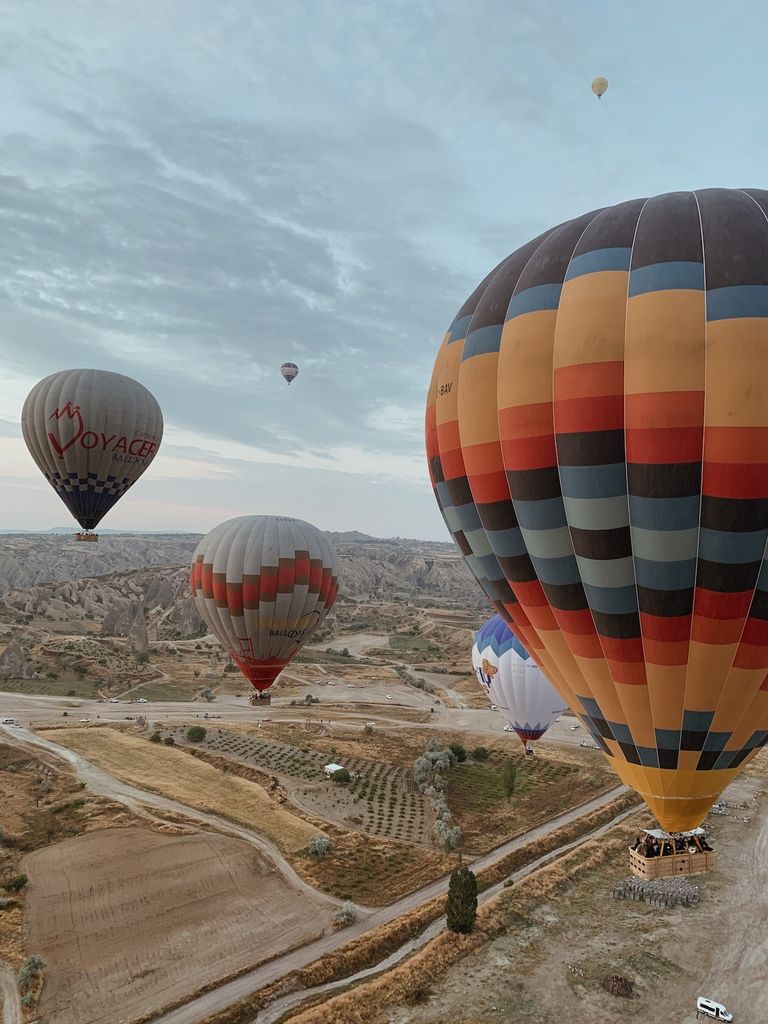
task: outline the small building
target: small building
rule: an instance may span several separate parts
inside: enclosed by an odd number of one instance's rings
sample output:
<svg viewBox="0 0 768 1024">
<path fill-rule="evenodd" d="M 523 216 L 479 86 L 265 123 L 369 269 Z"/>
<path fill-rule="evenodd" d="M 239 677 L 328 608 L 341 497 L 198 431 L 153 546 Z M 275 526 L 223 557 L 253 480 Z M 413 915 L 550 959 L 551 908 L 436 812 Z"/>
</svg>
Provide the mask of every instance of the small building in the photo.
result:
<svg viewBox="0 0 768 1024">
<path fill-rule="evenodd" d="M 338 771 L 342 771 L 344 766 L 335 763 L 331 763 L 324 766 L 324 771 L 326 776 L 330 778 Z"/>
<path fill-rule="evenodd" d="M 644 835 L 630 851 L 630 871 L 637 877 L 647 880 L 665 877 L 706 873 L 715 868 L 715 854 L 706 842 L 704 830 L 699 828 L 690 831 L 672 834 L 667 833 L 659 829 L 643 830 Z"/>
</svg>

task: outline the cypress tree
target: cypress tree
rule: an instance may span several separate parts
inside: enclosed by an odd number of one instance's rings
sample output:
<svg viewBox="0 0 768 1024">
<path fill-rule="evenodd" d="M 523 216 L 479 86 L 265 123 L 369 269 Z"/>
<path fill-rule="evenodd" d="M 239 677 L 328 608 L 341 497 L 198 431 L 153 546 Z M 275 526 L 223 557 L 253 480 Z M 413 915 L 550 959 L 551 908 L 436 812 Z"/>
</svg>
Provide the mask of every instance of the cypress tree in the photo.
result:
<svg viewBox="0 0 768 1024">
<path fill-rule="evenodd" d="M 477 912 L 477 879 L 473 872 L 464 865 L 453 871 L 450 877 L 446 908 L 447 926 L 452 932 L 468 934 L 473 930 Z"/>
</svg>

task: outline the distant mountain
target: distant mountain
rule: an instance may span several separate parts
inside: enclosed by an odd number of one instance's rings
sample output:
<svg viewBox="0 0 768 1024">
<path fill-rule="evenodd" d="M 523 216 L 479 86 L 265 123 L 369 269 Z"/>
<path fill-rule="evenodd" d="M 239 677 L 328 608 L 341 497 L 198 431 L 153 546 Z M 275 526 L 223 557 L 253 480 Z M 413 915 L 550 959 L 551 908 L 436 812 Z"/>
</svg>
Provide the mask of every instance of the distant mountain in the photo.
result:
<svg viewBox="0 0 768 1024">
<path fill-rule="evenodd" d="M 43 535 L 6 535 L 0 539 L 0 622 L 18 622 L 23 615 L 64 623 L 87 619 L 100 623 L 108 634 L 124 635 L 136 621 L 136 604 L 141 605 L 151 635 L 162 637 L 194 635 L 201 626 L 188 593 L 188 565 L 200 537 L 196 535 L 160 535 L 105 536 L 96 544 L 80 544 L 69 536 L 54 533 Z M 354 540 L 343 541 L 332 535 L 340 553 L 340 600 L 377 600 L 397 598 L 456 603 L 467 609 L 479 609 L 485 604 L 481 593 L 454 545 L 431 542 L 375 539 L 353 531 Z"/>
</svg>

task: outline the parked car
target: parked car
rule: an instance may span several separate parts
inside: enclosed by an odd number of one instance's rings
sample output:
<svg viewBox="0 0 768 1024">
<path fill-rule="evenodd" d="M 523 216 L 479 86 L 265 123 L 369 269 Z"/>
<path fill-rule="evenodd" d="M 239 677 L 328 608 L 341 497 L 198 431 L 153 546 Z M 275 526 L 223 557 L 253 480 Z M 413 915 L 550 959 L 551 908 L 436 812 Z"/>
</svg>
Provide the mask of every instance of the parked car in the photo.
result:
<svg viewBox="0 0 768 1024">
<path fill-rule="evenodd" d="M 727 1011 L 724 1005 L 704 997 L 698 997 L 696 1006 L 697 1018 L 702 1014 L 720 1021 L 729 1022 L 733 1021 L 733 1014 Z"/>
<path fill-rule="evenodd" d="M 114 697 L 109 699 L 109 703 L 118 703 L 120 702 L 118 698 Z"/>
<path fill-rule="evenodd" d="M 79 720 L 81 724 L 90 724 L 90 719 L 88 718 L 82 718 Z"/>
<path fill-rule="evenodd" d="M 11 718 L 5 718 L 1 721 L 3 725 L 14 725 L 16 724 L 15 719 Z"/>
<path fill-rule="evenodd" d="M 148 703 L 147 699 L 143 698 L 138 698 L 136 702 L 141 704 L 145 704 Z"/>
</svg>

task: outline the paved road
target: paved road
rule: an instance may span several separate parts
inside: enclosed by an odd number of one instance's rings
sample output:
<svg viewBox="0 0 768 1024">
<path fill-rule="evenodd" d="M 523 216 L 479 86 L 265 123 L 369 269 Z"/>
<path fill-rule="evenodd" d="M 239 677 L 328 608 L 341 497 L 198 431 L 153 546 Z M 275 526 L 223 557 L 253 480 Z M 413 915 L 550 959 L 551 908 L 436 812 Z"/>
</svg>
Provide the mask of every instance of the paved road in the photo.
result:
<svg viewBox="0 0 768 1024">
<path fill-rule="evenodd" d="M 335 950 L 367 932 L 412 910 L 431 899 L 447 892 L 448 878 L 444 877 L 386 907 L 379 909 L 340 932 L 329 934 L 299 949 L 290 952 L 190 1001 L 177 1009 L 156 1018 L 152 1024 L 200 1024 L 209 1016 L 245 998 L 289 972 L 308 965 L 320 957 Z M 528 843 L 543 837 L 605 805 L 627 791 L 626 787 L 619 786 L 583 805 L 557 816 L 467 864 L 475 871 L 480 871 Z M 562 852 L 578 844 L 578 840 L 562 848 Z"/>
<path fill-rule="evenodd" d="M 0 995 L 2 999 L 2 1024 L 22 1024 L 23 1018 L 20 996 L 15 973 L 9 964 L 4 961 L 0 961 Z"/>
<path fill-rule="evenodd" d="M 85 783 L 91 792 L 124 804 L 133 810 L 147 807 L 173 812 L 214 827 L 218 830 L 239 838 L 260 849 L 281 873 L 289 884 L 315 899 L 324 899 L 335 907 L 340 905 L 341 901 L 312 887 L 299 876 L 285 859 L 277 847 L 263 836 L 217 815 L 205 812 L 182 803 L 127 784 L 106 772 L 71 750 L 25 729 L 0 726 L 12 741 L 48 751 L 73 766 L 79 779 Z M 357 908 L 359 914 L 365 917 L 370 913 L 369 908 Z"/>
</svg>

